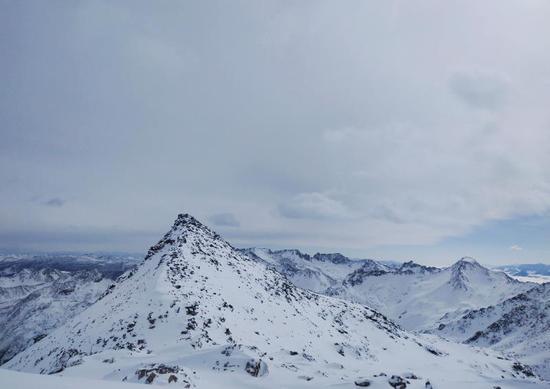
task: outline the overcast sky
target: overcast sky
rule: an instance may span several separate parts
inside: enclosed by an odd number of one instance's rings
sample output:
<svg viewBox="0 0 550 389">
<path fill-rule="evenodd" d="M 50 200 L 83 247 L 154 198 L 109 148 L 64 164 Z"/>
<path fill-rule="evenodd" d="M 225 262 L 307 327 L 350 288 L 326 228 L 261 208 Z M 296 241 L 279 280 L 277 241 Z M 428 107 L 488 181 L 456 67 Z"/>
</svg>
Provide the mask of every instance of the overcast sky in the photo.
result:
<svg viewBox="0 0 550 389">
<path fill-rule="evenodd" d="M 338 251 L 351 256 L 404 260 L 411 258 L 427 264 L 447 264 L 466 254 L 488 264 L 550 261 L 550 2 L 545 0 L 491 1 L 246 1 L 104 1 L 34 1 L 0 0 L 0 248 L 7 250 L 98 250 L 143 252 L 167 230 L 178 212 L 190 212 L 238 246 L 294 247 L 309 251 Z"/>
</svg>

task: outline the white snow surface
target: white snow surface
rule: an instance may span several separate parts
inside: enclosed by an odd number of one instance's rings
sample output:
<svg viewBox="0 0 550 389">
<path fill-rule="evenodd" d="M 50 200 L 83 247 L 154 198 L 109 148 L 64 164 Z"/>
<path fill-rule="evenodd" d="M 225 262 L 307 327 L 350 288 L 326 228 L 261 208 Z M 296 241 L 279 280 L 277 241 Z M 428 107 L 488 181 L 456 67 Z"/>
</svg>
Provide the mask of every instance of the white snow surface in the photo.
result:
<svg viewBox="0 0 550 389">
<path fill-rule="evenodd" d="M 144 262 L 135 270 L 127 273 L 96 303 L 41 340 L 13 358 L 4 367 L 25 372 L 54 373 L 68 377 L 133 382 L 146 382 L 202 388 L 229 387 L 295 388 L 302 387 L 355 387 L 353 382 L 368 379 L 373 387 L 388 387 L 392 374 L 408 380 L 410 388 L 424 388 L 428 380 L 436 388 L 545 387 L 537 378 L 526 376 L 522 365 L 491 350 L 475 348 L 446 341 L 431 335 L 414 335 L 401 329 L 378 312 L 363 306 L 298 288 L 279 273 L 239 252 L 213 232 L 189 215 L 179 215 L 171 230 L 150 251 Z"/>
</svg>

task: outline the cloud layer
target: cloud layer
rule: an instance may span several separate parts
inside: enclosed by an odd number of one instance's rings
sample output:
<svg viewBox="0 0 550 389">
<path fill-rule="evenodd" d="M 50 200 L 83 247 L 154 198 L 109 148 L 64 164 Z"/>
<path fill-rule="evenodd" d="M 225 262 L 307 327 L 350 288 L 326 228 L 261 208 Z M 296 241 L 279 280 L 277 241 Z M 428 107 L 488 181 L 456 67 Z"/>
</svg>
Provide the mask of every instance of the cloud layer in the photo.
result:
<svg viewBox="0 0 550 389">
<path fill-rule="evenodd" d="M 363 2 L 199 3 L 78 2 L 74 3 L 10 2 L 0 16 L 0 45 L 5 60 L 0 61 L 0 167 L 0 247 L 13 247 L 12 232 L 65 231 L 70 226 L 92 231 L 148 231 L 162 233 L 179 211 L 188 211 L 211 223 L 238 245 L 295 246 L 312 250 L 336 250 L 367 256 L 374 247 L 427 246 L 469 233 L 489 223 L 532 215 L 546 215 L 550 210 L 550 60 L 548 48 L 550 5 L 544 1 L 504 3 L 495 1 L 452 3 Z M 115 246 L 142 251 L 153 241 L 138 243 L 121 232 Z M 515 242 L 494 242 L 503 251 Z M 57 250 L 67 246 L 67 239 L 59 239 Z M 113 247 L 110 238 L 104 248 Z"/>
</svg>

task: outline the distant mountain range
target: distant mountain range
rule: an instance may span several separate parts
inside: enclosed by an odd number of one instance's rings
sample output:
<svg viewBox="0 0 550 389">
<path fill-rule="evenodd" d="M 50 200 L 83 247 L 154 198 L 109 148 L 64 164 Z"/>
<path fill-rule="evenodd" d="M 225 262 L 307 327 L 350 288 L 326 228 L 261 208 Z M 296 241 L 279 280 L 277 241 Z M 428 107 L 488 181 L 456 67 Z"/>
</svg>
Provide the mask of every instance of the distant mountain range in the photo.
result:
<svg viewBox="0 0 550 389">
<path fill-rule="evenodd" d="M 54 329 L 85 309 L 99 298 L 113 281 L 125 271 L 136 266 L 139 261 L 133 256 L 99 255 L 88 254 L 82 255 L 53 254 L 33 255 L 19 255 L 0 255 L 0 364 L 6 362 L 19 352 L 44 337 Z"/>
<path fill-rule="evenodd" d="M 98 270 L 105 278 L 115 279 L 124 272 L 130 268 L 138 264 L 143 258 L 143 256 L 132 254 L 107 254 L 103 253 L 99 254 L 88 253 L 78 254 L 56 253 L 45 253 L 41 254 L 0 254 L 0 271 L 9 270 L 15 272 L 25 269 L 53 269 L 71 272 L 85 270 Z"/>
<path fill-rule="evenodd" d="M 550 265 L 544 264 L 538 263 L 540 264 L 531 264 L 509 265 L 499 266 L 494 268 L 494 269 L 502 271 L 517 279 L 521 281 L 541 283 L 550 282 Z"/>
<path fill-rule="evenodd" d="M 450 267 L 440 268 L 421 265 L 412 261 L 406 262 L 398 266 L 391 266 L 372 259 L 352 260 L 338 253 L 308 255 L 296 250 L 273 250 L 258 248 L 240 250 L 252 258 L 263 262 L 283 274 L 297 286 L 327 295 L 339 297 L 375 308 L 405 328 L 411 330 L 428 330 L 441 318 L 460 314 L 469 309 L 479 308 L 499 302 L 531 288 L 535 285 L 517 281 L 501 271 L 493 271 L 482 266 L 472 258 L 462 258 Z"/>
<path fill-rule="evenodd" d="M 528 264 L 510 265 L 506 265 L 495 267 L 495 269 L 499 269 L 504 271 L 511 275 L 520 276 L 530 276 L 535 275 L 546 276 L 550 276 L 550 264 L 545 264 L 540 263 L 536 264 Z"/>
<path fill-rule="evenodd" d="M 125 273 L 92 305 L 6 363 L 4 367 L 27 372 L 54 373 L 122 381 L 161 384 L 177 383 L 186 387 L 255 387 L 270 388 L 291 387 L 366 386 L 404 388 L 459 387 L 482 388 L 499 386 L 532 387 L 541 385 L 528 366 L 490 350 L 481 353 L 466 345 L 445 341 L 436 337 L 406 332 L 382 314 L 366 306 L 312 292 L 295 285 L 275 268 L 281 266 L 279 258 L 293 258 L 283 266 L 298 279 L 321 281 L 314 286 L 327 283 L 334 287 L 333 281 L 308 272 L 306 266 L 298 268 L 292 264 L 312 263 L 315 269 L 343 269 L 332 279 L 342 279 L 351 285 L 348 269 L 360 279 L 394 271 L 369 260 L 353 265 L 343 256 L 332 254 L 301 257 L 297 252 L 282 255 L 253 252 L 258 257 L 236 250 L 217 234 L 189 215 L 179 215 L 172 227 L 156 245 L 152 246 L 142 263 Z M 415 266 L 408 266 L 395 273 L 415 278 L 424 272 Z"/>
<path fill-rule="evenodd" d="M 261 248 L 236 249 L 190 215 L 179 215 L 169 232 L 151 249 L 143 261 L 137 256 L 97 255 L 70 255 L 0 256 L 0 355 L 5 367 L 22 371 L 65 374 L 130 382 L 182 384 L 186 387 L 290 387 L 339 385 L 412 388 L 473 387 L 539 387 L 535 374 L 550 380 L 548 286 L 518 281 L 510 268 L 488 269 L 467 256 L 446 268 L 429 267 L 411 261 L 400 263 L 350 258 L 338 253 L 307 254 L 294 249 L 276 250 Z M 470 346 L 484 347 L 482 352 Z"/>
</svg>

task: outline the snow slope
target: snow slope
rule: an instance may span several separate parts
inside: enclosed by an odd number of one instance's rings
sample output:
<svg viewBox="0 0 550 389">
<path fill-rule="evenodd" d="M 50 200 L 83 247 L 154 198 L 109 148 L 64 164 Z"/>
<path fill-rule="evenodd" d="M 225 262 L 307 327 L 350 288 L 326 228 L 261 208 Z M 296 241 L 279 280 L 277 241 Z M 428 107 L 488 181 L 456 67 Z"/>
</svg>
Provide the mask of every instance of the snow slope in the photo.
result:
<svg viewBox="0 0 550 389">
<path fill-rule="evenodd" d="M 449 322 L 442 321 L 434 332 L 449 339 L 479 346 L 491 347 L 495 349 L 512 353 L 533 365 L 536 372 L 550 381 L 550 282 L 534 287 L 526 292 L 519 294 L 496 305 L 470 311 L 459 319 Z"/>
<path fill-rule="evenodd" d="M 542 384 L 530 374 L 529 368 L 492 352 L 444 341 L 439 338 L 409 334 L 377 312 L 363 306 L 297 288 L 283 276 L 264 264 L 240 253 L 216 234 L 189 215 L 179 215 L 172 228 L 149 252 L 144 262 L 134 271 L 127 272 L 99 301 L 55 331 L 8 362 L 5 367 L 21 371 L 47 373 L 130 382 L 172 383 L 186 387 L 218 387 L 220 382 L 239 387 L 353 387 L 355 382 L 372 381 L 372 387 L 388 387 L 390 382 L 408 381 L 409 388 L 425 388 L 428 381 L 436 388 L 485 388 L 497 385 L 503 388 L 530 387 Z"/>
<path fill-rule="evenodd" d="M 95 389 L 99 388 L 104 389 L 143 389 L 142 385 L 100 380 L 94 380 L 70 377 L 48 376 L 35 374 L 23 373 L 0 368 L 0 382 L 3 388 L 34 389 Z"/>
</svg>

